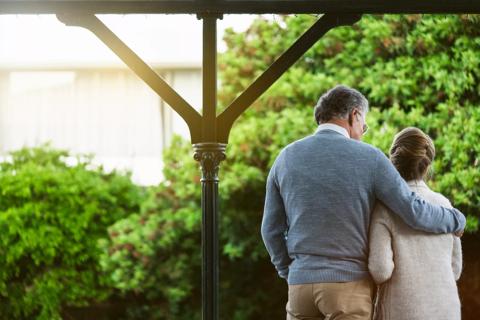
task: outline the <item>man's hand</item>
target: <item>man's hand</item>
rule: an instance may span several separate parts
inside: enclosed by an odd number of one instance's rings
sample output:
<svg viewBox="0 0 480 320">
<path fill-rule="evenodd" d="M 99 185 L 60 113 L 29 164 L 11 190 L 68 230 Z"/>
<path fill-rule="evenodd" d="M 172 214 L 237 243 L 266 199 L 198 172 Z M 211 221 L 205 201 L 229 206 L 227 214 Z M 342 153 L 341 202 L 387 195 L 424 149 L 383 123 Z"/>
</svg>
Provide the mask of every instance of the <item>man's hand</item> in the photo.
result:
<svg viewBox="0 0 480 320">
<path fill-rule="evenodd" d="M 463 230 L 454 233 L 455 236 L 459 237 L 459 238 L 463 236 L 464 232 L 464 229 L 461 229 Z"/>
</svg>

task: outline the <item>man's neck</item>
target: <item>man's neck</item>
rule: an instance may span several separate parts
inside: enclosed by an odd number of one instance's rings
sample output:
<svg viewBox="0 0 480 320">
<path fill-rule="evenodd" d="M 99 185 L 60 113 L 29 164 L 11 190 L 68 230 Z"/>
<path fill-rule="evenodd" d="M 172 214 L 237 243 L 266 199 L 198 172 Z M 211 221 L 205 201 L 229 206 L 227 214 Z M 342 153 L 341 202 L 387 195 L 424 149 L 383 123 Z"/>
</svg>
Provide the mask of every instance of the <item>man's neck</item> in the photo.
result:
<svg viewBox="0 0 480 320">
<path fill-rule="evenodd" d="M 350 134 L 349 129 L 350 129 L 348 125 L 347 120 L 341 119 L 333 119 L 324 123 L 327 123 L 334 124 L 339 126 L 343 128 Z"/>
<path fill-rule="evenodd" d="M 319 124 L 319 126 L 317 130 L 321 130 L 330 129 L 338 132 L 345 136 L 345 137 L 350 138 L 350 133 L 348 130 L 348 125 L 347 127 L 336 121 L 328 121 L 330 122 L 326 122 Z"/>
</svg>

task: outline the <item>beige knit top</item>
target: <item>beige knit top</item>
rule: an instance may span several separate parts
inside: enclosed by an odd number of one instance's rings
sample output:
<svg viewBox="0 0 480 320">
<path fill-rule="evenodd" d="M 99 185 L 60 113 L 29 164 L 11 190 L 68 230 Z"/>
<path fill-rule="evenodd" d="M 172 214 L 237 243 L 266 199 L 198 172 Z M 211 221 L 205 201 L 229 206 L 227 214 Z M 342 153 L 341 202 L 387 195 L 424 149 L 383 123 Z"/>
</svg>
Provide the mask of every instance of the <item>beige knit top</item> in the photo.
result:
<svg viewBox="0 0 480 320">
<path fill-rule="evenodd" d="M 369 270 L 376 283 L 380 284 L 375 309 L 375 320 L 456 320 L 461 318 L 459 297 L 456 282 L 460 276 L 462 265 L 461 243 L 459 238 L 451 234 L 443 234 L 437 235 L 415 230 L 403 222 L 400 217 L 388 210 L 385 206 L 378 204 L 374 211 L 370 228 L 370 239 Z M 422 181 L 412 181 L 408 183 L 412 190 L 429 202 L 451 208 L 450 202 L 443 195 L 434 192 Z"/>
</svg>

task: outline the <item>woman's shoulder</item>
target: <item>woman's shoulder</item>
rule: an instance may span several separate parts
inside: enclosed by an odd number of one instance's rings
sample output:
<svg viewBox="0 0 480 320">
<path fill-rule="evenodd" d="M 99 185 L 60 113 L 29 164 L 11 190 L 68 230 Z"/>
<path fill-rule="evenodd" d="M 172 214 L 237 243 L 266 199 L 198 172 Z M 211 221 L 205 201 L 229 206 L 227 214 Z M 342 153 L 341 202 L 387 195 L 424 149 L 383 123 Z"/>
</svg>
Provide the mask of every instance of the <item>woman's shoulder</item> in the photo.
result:
<svg viewBox="0 0 480 320">
<path fill-rule="evenodd" d="M 433 204 L 451 208 L 452 206 L 449 200 L 442 194 L 433 190 L 423 181 L 409 181 L 408 183 L 411 189 L 415 192 L 421 197 L 425 200 Z"/>
<path fill-rule="evenodd" d="M 395 231 L 400 226 L 407 226 L 405 222 L 401 218 L 382 203 L 378 201 L 376 202 L 372 215 L 372 223 L 380 223 L 385 225 L 389 228 L 391 232 Z M 432 204 L 439 205 L 444 207 L 451 208 L 452 206 L 449 200 L 443 194 L 433 191 L 425 182 L 421 181 L 409 181 L 408 184 L 412 190 L 419 196 L 426 201 Z"/>
<path fill-rule="evenodd" d="M 433 196 L 437 202 L 436 204 L 443 206 L 443 207 L 452 208 L 452 205 L 448 198 L 446 198 L 443 194 L 433 191 L 432 190 Z"/>
</svg>

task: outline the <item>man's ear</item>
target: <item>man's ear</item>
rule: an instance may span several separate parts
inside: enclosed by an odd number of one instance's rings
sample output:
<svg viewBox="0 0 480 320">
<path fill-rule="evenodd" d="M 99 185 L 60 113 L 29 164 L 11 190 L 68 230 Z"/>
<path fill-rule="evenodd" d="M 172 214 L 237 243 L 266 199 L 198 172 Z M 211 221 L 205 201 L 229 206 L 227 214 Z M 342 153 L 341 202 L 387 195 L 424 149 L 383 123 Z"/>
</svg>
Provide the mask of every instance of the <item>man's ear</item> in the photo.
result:
<svg viewBox="0 0 480 320">
<path fill-rule="evenodd" d="M 353 124 L 353 118 L 358 114 L 360 114 L 359 110 L 356 108 L 355 107 L 349 115 L 349 125 L 352 126 Z"/>
</svg>

